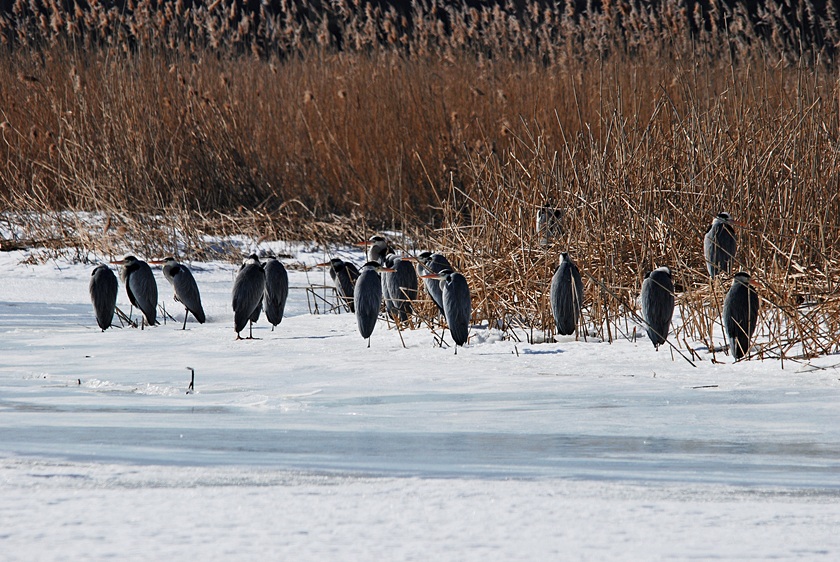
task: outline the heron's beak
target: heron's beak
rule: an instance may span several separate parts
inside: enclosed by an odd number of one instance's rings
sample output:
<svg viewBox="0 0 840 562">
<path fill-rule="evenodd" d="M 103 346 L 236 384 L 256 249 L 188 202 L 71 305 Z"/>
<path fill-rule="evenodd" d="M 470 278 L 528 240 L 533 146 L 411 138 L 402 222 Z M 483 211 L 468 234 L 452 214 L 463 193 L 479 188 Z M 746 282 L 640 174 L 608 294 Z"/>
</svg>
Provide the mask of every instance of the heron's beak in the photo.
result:
<svg viewBox="0 0 840 562">
<path fill-rule="evenodd" d="M 436 274 L 427 274 L 429 275 L 424 275 L 420 276 L 420 278 L 427 279 L 442 279 L 442 277 L 440 275 Z"/>
<path fill-rule="evenodd" d="M 363 241 L 361 242 L 357 242 L 353 243 L 354 246 L 363 247 L 365 247 L 371 244 L 371 242 L 369 241 Z"/>
<path fill-rule="evenodd" d="M 316 264 L 310 267 L 311 270 L 311 268 L 320 267 L 324 267 L 329 266 L 332 264 L 329 262 L 326 262 L 322 263 Z"/>
<path fill-rule="evenodd" d="M 747 226 L 744 222 L 731 219 L 727 222 L 730 224 L 740 228 L 746 228 Z"/>
<path fill-rule="evenodd" d="M 108 262 L 112 265 L 124 265 L 126 261 L 122 260 L 117 260 L 119 261 L 114 261 Z"/>
<path fill-rule="evenodd" d="M 381 267 L 377 269 L 377 271 L 382 272 L 396 272 L 396 270 L 392 268 L 382 267 Z"/>
<path fill-rule="evenodd" d="M 402 259 L 406 261 L 409 261 L 419 263 L 419 259 L 413 256 L 405 256 L 400 259 Z"/>
<path fill-rule="evenodd" d="M 151 260 L 147 262 L 150 265 L 162 265 L 166 263 L 166 261 L 164 260 Z"/>
</svg>

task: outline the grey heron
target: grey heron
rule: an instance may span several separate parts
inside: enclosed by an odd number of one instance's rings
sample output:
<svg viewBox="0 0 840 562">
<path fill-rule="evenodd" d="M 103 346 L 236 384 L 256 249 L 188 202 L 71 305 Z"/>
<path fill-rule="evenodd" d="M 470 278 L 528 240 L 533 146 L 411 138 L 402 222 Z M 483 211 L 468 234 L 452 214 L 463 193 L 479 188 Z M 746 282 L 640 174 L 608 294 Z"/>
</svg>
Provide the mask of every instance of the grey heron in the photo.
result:
<svg viewBox="0 0 840 562">
<path fill-rule="evenodd" d="M 239 334 L 250 321 L 248 339 L 253 339 L 252 324 L 258 320 L 261 311 L 263 297 L 265 290 L 265 273 L 262 268 L 257 254 L 251 254 L 243 263 L 235 279 L 232 294 L 232 305 L 234 312 L 234 327 L 238 339 L 242 339 Z"/>
<path fill-rule="evenodd" d="M 385 258 L 385 265 L 395 271 L 391 273 L 383 273 L 382 278 L 382 287 L 387 311 L 391 316 L 397 315 L 401 322 L 406 322 L 413 311 L 412 302 L 416 300 L 418 289 L 418 278 L 412 263 L 392 253 Z"/>
<path fill-rule="evenodd" d="M 200 294 L 197 284 L 189 268 L 178 262 L 170 256 L 161 261 L 151 262 L 153 264 L 163 264 L 162 268 L 164 276 L 173 287 L 175 300 L 185 306 L 185 316 L 182 330 L 185 329 L 187 320 L 189 313 L 192 313 L 197 321 L 202 324 L 207 320 L 202 306 Z"/>
<path fill-rule="evenodd" d="M 104 264 L 99 264 L 92 272 L 89 284 L 89 291 L 98 325 L 104 331 L 110 327 L 116 308 L 116 303 L 118 292 L 118 282 L 116 276 L 110 268 Z"/>
<path fill-rule="evenodd" d="M 457 347 L 465 345 L 469 336 L 469 328 L 471 317 L 471 296 L 468 284 L 465 278 L 461 273 L 455 272 L 450 269 L 445 269 L 440 272 L 421 276 L 425 279 L 437 279 L 441 290 L 441 297 L 445 319 L 455 344 L 455 351 L 457 355 Z"/>
<path fill-rule="evenodd" d="M 446 270 L 453 270 L 452 266 L 445 256 L 441 254 L 424 251 L 418 255 L 417 260 L 418 261 L 417 270 L 418 275 L 423 278 L 424 286 L 431 299 L 439 309 L 440 313 L 445 315 L 442 298 L 442 290 L 438 279 L 433 275 L 429 277 L 427 274 L 436 274 Z"/>
<path fill-rule="evenodd" d="M 564 213 L 562 209 L 557 208 L 546 205 L 538 207 L 536 221 L 536 229 L 540 239 L 540 245 L 547 246 L 557 239 L 562 233 L 562 221 Z"/>
<path fill-rule="evenodd" d="M 732 261 L 736 253 L 737 245 L 733 226 L 740 226 L 740 224 L 732 219 L 729 213 L 721 211 L 713 220 L 711 227 L 705 235 L 703 244 L 704 256 L 708 272 L 712 279 L 722 272 L 729 273 Z"/>
<path fill-rule="evenodd" d="M 648 274 L 642 283 L 641 296 L 641 308 L 642 316 L 646 323 L 646 330 L 649 338 L 657 350 L 667 339 L 675 303 L 672 273 L 668 267 L 659 267 Z"/>
<path fill-rule="evenodd" d="M 385 265 L 385 259 L 388 254 L 393 252 L 393 250 L 385 237 L 378 235 L 374 235 L 367 241 L 357 243 L 356 245 L 365 247 L 370 246 L 367 251 L 367 257 L 368 263 L 374 261 L 378 262 L 381 265 Z"/>
<path fill-rule="evenodd" d="M 368 339 L 368 347 L 370 347 L 370 337 L 375 327 L 382 302 L 382 292 L 380 276 L 380 272 L 393 272 L 393 270 L 385 267 L 377 261 L 369 261 L 362 267 L 354 288 L 355 313 L 359 331 L 363 338 Z"/>
<path fill-rule="evenodd" d="M 289 283 L 287 271 L 282 263 L 274 257 L 270 257 L 263 265 L 263 269 L 265 273 L 265 281 L 264 304 L 266 317 L 272 325 L 272 330 L 282 321 L 289 290 Z"/>
<path fill-rule="evenodd" d="M 359 270 L 352 262 L 346 261 L 339 258 L 333 258 L 328 262 L 318 264 L 314 267 L 322 267 L 329 266 L 329 273 L 335 285 L 336 291 L 341 302 L 348 308 L 350 312 L 355 312 L 353 295 L 355 282 L 359 276 Z"/>
<path fill-rule="evenodd" d="M 756 326 L 759 308 L 759 301 L 757 293 L 751 283 L 749 274 L 745 272 L 739 272 L 734 275 L 732 284 L 724 300 L 723 317 L 724 328 L 728 336 L 733 357 L 737 361 L 746 355 L 749 349 L 751 338 Z"/>
<path fill-rule="evenodd" d="M 583 298 L 583 286 L 579 270 L 567 252 L 562 252 L 560 262 L 553 275 L 550 287 L 550 300 L 557 333 L 563 335 L 570 335 L 575 332 Z"/>
<path fill-rule="evenodd" d="M 111 263 L 117 265 L 122 265 L 120 276 L 126 289 L 131 305 L 139 308 L 142 312 L 141 329 L 147 324 L 153 327 L 156 323 L 156 310 L 158 299 L 158 289 L 154 275 L 148 263 L 138 259 L 132 255 L 128 255 L 122 260 Z"/>
</svg>

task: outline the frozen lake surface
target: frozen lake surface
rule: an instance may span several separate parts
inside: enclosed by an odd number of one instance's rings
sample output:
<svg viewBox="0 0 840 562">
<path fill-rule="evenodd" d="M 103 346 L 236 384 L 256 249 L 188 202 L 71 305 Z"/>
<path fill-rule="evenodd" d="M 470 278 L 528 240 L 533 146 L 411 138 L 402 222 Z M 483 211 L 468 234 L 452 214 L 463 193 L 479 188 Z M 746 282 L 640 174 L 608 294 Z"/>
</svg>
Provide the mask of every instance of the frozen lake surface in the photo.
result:
<svg viewBox="0 0 840 562">
<path fill-rule="evenodd" d="M 0 548 L 5 559 L 251 559 L 265 556 L 300 559 L 618 559 L 711 558 L 835 560 L 840 556 L 840 376 L 836 355 L 803 363 L 767 361 L 714 364 L 705 357 L 695 367 L 644 340 L 607 343 L 569 339 L 538 345 L 501 341 L 496 333 L 474 328 L 470 344 L 457 353 L 436 347 L 427 328 L 399 334 L 380 321 L 368 350 L 351 314 L 310 315 L 304 290 L 293 288 L 285 321 L 272 333 L 264 320 L 255 326 L 256 340 L 234 341 L 229 295 L 237 267 L 219 263 L 193 264 L 209 321 L 179 330 L 183 312 L 158 268 L 161 301 L 179 321 L 149 329 L 97 329 L 87 293 L 90 266 L 53 262 L 37 266 L 21 265 L 22 253 L 0 254 L 0 488 Z M 292 287 L 324 282 L 324 273 L 291 271 Z M 196 393 L 186 394 L 190 366 L 196 371 Z M 300 259 L 312 264 L 324 258 L 301 253 Z M 118 305 L 129 309 L 122 285 Z"/>
</svg>

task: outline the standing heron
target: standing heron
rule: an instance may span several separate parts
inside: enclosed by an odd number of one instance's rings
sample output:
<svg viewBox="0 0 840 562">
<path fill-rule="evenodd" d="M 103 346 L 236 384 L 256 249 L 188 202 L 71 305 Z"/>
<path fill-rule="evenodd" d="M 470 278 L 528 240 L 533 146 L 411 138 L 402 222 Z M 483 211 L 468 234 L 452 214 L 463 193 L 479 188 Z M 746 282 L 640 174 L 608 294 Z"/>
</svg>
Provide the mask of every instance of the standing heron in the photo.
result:
<svg viewBox="0 0 840 562">
<path fill-rule="evenodd" d="M 422 276 L 426 279 L 436 279 L 441 291 L 441 298 L 446 322 L 455 344 L 455 352 L 457 355 L 457 347 L 465 345 L 468 339 L 471 316 L 471 296 L 468 284 L 464 276 L 460 273 L 455 272 L 450 269 L 445 269 L 440 272 Z"/>
<path fill-rule="evenodd" d="M 730 342 L 730 348 L 736 361 L 745 356 L 749 349 L 750 339 L 756 327 L 759 307 L 759 301 L 757 293 L 750 281 L 750 275 L 745 272 L 739 272 L 734 275 L 732 285 L 725 298 L 723 312 L 723 323 Z"/>
<path fill-rule="evenodd" d="M 579 270 L 567 252 L 562 252 L 560 263 L 553 276 L 550 287 L 550 300 L 557 333 L 563 335 L 570 335 L 575 332 L 583 298 L 583 286 Z"/>
<path fill-rule="evenodd" d="M 154 264 L 162 264 L 164 277 L 169 281 L 173 288 L 174 292 L 174 299 L 185 306 L 185 316 L 182 330 L 185 330 L 187 320 L 189 313 L 192 313 L 197 321 L 201 324 L 205 323 L 206 317 L 201 302 L 200 292 L 191 271 L 184 265 L 179 263 L 172 257 L 167 257 L 159 262 L 150 262 Z"/>
<path fill-rule="evenodd" d="M 249 339 L 253 339 L 252 326 L 258 319 L 261 311 L 263 297 L 265 290 L 265 273 L 262 268 L 257 254 L 251 254 L 244 262 L 240 268 L 235 280 L 232 293 L 232 305 L 234 312 L 235 331 L 238 339 L 244 339 L 238 334 L 249 324 Z"/>
<path fill-rule="evenodd" d="M 659 267 L 648 274 L 642 283 L 641 298 L 641 308 L 642 316 L 646 324 L 646 330 L 649 338 L 657 350 L 667 339 L 674 308 L 674 288 L 671 270 L 667 267 Z"/>
<path fill-rule="evenodd" d="M 318 264 L 314 267 L 320 267 L 329 266 L 329 273 L 335 285 L 336 292 L 341 302 L 348 308 L 350 312 L 355 312 L 354 299 L 354 289 L 355 283 L 359 276 L 359 270 L 352 262 L 346 261 L 339 258 L 333 258 L 328 262 Z"/>
<path fill-rule="evenodd" d="M 540 239 L 540 245 L 547 246 L 561 236 L 562 232 L 562 228 L 563 210 L 546 205 L 542 205 L 537 209 L 536 225 L 536 229 Z"/>
<path fill-rule="evenodd" d="M 711 227 L 705 235 L 703 244 L 704 256 L 709 274 L 712 279 L 721 272 L 729 273 L 732 261 L 736 253 L 737 244 L 733 225 L 740 226 L 737 222 L 733 221 L 729 213 L 721 211 L 713 220 Z"/>
<path fill-rule="evenodd" d="M 436 274 L 446 270 L 453 270 L 453 268 L 445 256 L 441 254 L 424 251 L 417 258 L 418 263 L 417 268 L 417 273 L 424 281 L 424 287 L 432 300 L 438 308 L 441 314 L 445 315 L 442 298 L 442 290 L 438 279 L 434 275 L 428 276 L 426 274 Z"/>
<path fill-rule="evenodd" d="M 139 308 L 142 312 L 141 329 L 147 324 L 151 326 L 157 325 L 156 316 L 156 310 L 158 299 L 158 290 L 154 275 L 149 265 L 145 261 L 139 260 L 134 255 L 128 255 L 122 260 L 111 263 L 117 265 L 122 265 L 120 276 L 126 289 L 131 305 Z"/>
<path fill-rule="evenodd" d="M 368 349 L 370 345 L 370 337 L 375 327 L 382 302 L 382 290 L 380 276 L 380 272 L 393 272 L 393 270 L 385 267 L 377 261 L 369 261 L 362 267 L 354 288 L 355 312 L 359 331 L 363 338 L 368 339 Z"/>
<path fill-rule="evenodd" d="M 89 284 L 89 292 L 94 309 L 97 323 L 103 332 L 110 327 L 116 308 L 116 303 L 118 292 L 118 282 L 116 276 L 110 268 L 104 264 L 96 266 L 92 272 Z"/>
<path fill-rule="evenodd" d="M 265 273 L 265 281 L 264 304 L 266 317 L 272 325 L 272 331 L 282 321 L 289 290 L 289 284 L 287 271 L 282 263 L 274 257 L 270 257 L 263 265 L 263 269 Z"/>
<path fill-rule="evenodd" d="M 378 235 L 374 235 L 367 241 L 358 243 L 359 246 L 370 246 L 367 251 L 367 256 L 368 262 L 376 261 L 381 265 L 385 265 L 385 259 L 389 253 L 393 253 L 393 250 L 385 237 Z"/>
<path fill-rule="evenodd" d="M 416 300 L 418 289 L 418 278 L 414 268 L 410 262 L 394 254 L 390 254 L 386 257 L 385 265 L 395 271 L 391 273 L 382 274 L 382 286 L 387 312 L 393 316 L 398 316 L 401 322 L 406 322 L 413 311 L 412 302 Z"/>
</svg>

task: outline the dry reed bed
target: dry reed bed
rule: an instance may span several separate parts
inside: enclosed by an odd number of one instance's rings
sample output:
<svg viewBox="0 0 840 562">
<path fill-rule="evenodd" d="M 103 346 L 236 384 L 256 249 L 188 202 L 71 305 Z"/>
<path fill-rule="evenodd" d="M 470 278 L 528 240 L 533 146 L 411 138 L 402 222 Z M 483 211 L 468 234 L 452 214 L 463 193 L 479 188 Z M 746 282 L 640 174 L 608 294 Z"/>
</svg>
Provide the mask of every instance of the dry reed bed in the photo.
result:
<svg viewBox="0 0 840 562">
<path fill-rule="evenodd" d="M 611 85 L 594 98 L 601 119 L 572 135 L 559 116 L 553 124 L 522 124 L 507 151 L 472 155 L 468 187 L 453 182 L 443 204 L 446 220 L 442 228 L 430 231 L 428 237 L 460 257 L 458 263 L 472 281 L 478 317 L 500 327 L 523 328 L 530 337 L 549 338 L 553 330 L 548 301 L 548 284 L 561 250 L 570 251 L 585 275 L 588 328 L 605 340 L 632 336 L 631 318 L 644 273 L 665 264 L 674 271 L 681 322 L 673 339 L 685 348 L 697 340 L 712 349 L 721 342 L 712 339 L 712 325 L 718 320 L 728 282 L 709 284 L 702 256 L 702 238 L 716 212 L 727 210 L 748 227 L 739 231 L 738 268 L 749 271 L 759 283 L 764 309 L 759 334 L 767 343 L 756 352 L 761 357 L 807 357 L 836 352 L 838 344 L 838 213 L 839 205 L 836 84 L 817 74 L 794 69 L 781 70 L 756 65 L 708 67 L 701 87 L 695 74 L 677 74 L 657 95 L 636 97 L 640 91 L 622 83 L 628 77 L 610 74 Z M 549 247 L 541 247 L 534 225 L 537 207 L 547 203 L 565 210 L 562 233 Z M 646 117 L 639 104 L 646 98 L 650 109 Z M 593 110 L 581 100 L 577 109 L 582 113 Z M 703 89 L 724 93 L 703 97 Z"/>
<path fill-rule="evenodd" d="M 436 199 L 424 186 L 426 172 L 439 184 L 452 172 L 460 174 L 457 154 L 463 143 L 485 142 L 503 149 L 503 133 L 522 116 L 546 123 L 555 109 L 572 137 L 606 118 L 590 103 L 607 89 L 636 86 L 610 77 L 642 61 L 637 83 L 647 86 L 626 114 L 645 120 L 650 97 L 681 73 L 702 72 L 706 61 L 731 61 L 739 67 L 761 59 L 773 64 L 829 59 L 840 40 L 840 20 L 832 8 L 804 2 L 794 11 L 781 1 L 752 6 L 735 2 L 686 4 L 673 0 L 651 5 L 633 2 L 604 2 L 600 10 L 576 10 L 573 4 L 530 4 L 526 10 L 509 1 L 474 9 L 421 1 L 381 6 L 356 2 L 193 2 L 61 3 L 50 0 L 14 0 L 0 14 L 0 35 L 11 56 L 3 57 L 0 107 L 8 151 L 2 185 L 61 206 L 86 206 L 109 199 L 152 214 L 167 206 L 199 211 L 249 208 L 274 211 L 281 202 L 297 199 L 314 212 L 347 214 L 359 206 L 365 216 L 383 223 L 407 213 L 427 219 L 436 215 L 425 208 Z M 701 76 L 686 93 L 701 100 L 721 92 L 715 83 L 709 90 Z M 678 107 L 692 100 L 674 100 Z"/>
<path fill-rule="evenodd" d="M 414 3 L 408 13 L 333 3 L 334 13 L 296 7 L 283 15 L 261 14 L 258 24 L 240 4 L 167 4 L 161 13 L 142 1 L 119 13 L 98 3 L 63 14 L 56 4 L 31 1 L 0 17 L 0 33 L 10 45 L 0 64 L 0 201 L 22 238 L 45 245 L 116 256 L 129 249 L 145 256 L 177 253 L 197 259 L 213 257 L 204 236 L 244 235 L 253 239 L 306 239 L 328 244 L 355 241 L 383 228 L 406 231 L 422 247 L 445 251 L 466 274 L 473 289 L 476 319 L 505 329 L 511 337 L 551 337 L 546 288 L 561 250 L 569 250 L 586 275 L 588 327 L 604 339 L 632 336 L 630 319 L 644 271 L 667 264 L 675 271 L 682 322 L 671 339 L 682 347 L 698 340 L 713 348 L 711 329 L 727 285 L 707 283 L 701 253 L 701 239 L 714 214 L 725 209 L 750 226 L 740 232 L 739 264 L 762 283 L 762 356 L 806 357 L 835 351 L 840 330 L 838 231 L 838 85 L 830 60 L 837 15 L 800 16 L 796 25 L 771 6 L 754 14 L 723 7 L 685 12 L 677 2 L 663 2 L 658 12 L 626 3 L 604 3 L 604 11 L 581 14 L 550 6 L 539 12 L 518 12 L 511 6 L 461 10 Z M 564 209 L 563 234 L 546 248 L 533 227 L 537 206 L 548 203 Z M 829 40 L 811 44 L 801 40 L 817 35 Z"/>
</svg>

